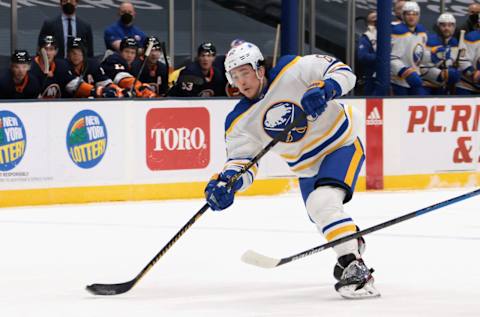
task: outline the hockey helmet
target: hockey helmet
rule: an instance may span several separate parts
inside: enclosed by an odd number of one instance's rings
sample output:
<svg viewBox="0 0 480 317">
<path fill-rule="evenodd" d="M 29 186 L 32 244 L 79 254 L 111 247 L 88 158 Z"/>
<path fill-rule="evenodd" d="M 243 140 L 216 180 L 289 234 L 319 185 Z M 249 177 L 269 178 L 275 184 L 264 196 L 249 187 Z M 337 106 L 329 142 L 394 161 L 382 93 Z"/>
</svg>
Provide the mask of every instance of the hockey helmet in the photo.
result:
<svg viewBox="0 0 480 317">
<path fill-rule="evenodd" d="M 451 23 L 456 24 L 456 20 L 452 13 L 444 13 L 440 15 L 437 20 L 437 25 L 441 24 L 442 23 Z"/>
<path fill-rule="evenodd" d="M 212 55 L 216 55 L 216 47 L 210 42 L 203 42 L 198 48 L 197 54 L 198 56 L 202 54 L 203 53 L 208 53 Z"/>
<path fill-rule="evenodd" d="M 81 49 L 82 51 L 83 52 L 85 48 L 82 38 L 78 37 L 74 37 L 76 38 L 71 39 L 68 44 L 68 50 L 75 49 Z"/>
<path fill-rule="evenodd" d="M 248 42 L 243 43 L 230 49 L 227 55 L 224 63 L 226 72 L 226 76 L 230 84 L 234 85 L 233 79 L 230 74 L 230 71 L 235 68 L 243 65 L 250 64 L 255 71 L 264 64 L 264 58 L 260 50 L 257 46 L 253 44 Z"/>
<path fill-rule="evenodd" d="M 31 58 L 27 50 L 15 50 L 13 54 L 11 56 L 11 63 L 14 64 L 28 64 L 31 62 Z"/>
<path fill-rule="evenodd" d="M 154 36 L 150 36 L 146 38 L 144 45 L 144 49 L 146 49 L 148 46 L 151 41 L 153 44 L 152 49 L 153 49 L 161 50 L 161 44 L 157 37 Z"/>
<path fill-rule="evenodd" d="M 43 37 L 40 40 L 39 44 L 40 48 L 52 46 L 56 48 L 58 47 L 56 39 L 53 35 L 47 35 Z"/>
<path fill-rule="evenodd" d="M 120 51 L 121 51 L 126 48 L 132 48 L 136 49 L 138 48 L 138 44 L 135 38 L 133 37 L 125 37 L 121 40 L 120 47 Z"/>
<path fill-rule="evenodd" d="M 406 13 L 407 12 L 414 12 L 420 15 L 420 8 L 417 2 L 412 1 L 408 1 L 406 2 L 405 2 L 402 8 L 402 15 Z"/>
</svg>

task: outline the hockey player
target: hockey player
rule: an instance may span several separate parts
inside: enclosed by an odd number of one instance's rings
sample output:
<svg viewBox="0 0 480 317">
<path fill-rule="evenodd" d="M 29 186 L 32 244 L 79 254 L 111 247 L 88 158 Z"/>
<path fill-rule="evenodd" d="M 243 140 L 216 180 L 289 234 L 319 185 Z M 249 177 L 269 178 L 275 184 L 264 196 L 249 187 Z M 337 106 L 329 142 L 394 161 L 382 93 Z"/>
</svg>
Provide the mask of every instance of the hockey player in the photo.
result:
<svg viewBox="0 0 480 317">
<path fill-rule="evenodd" d="M 172 88 L 169 93 L 170 96 L 195 97 L 198 96 L 203 97 L 226 96 L 226 81 L 218 69 L 212 65 L 216 56 L 216 48 L 212 43 L 207 42 L 202 44 L 198 47 L 197 56 L 197 60 L 180 72 L 179 77 L 176 83 Z"/>
<path fill-rule="evenodd" d="M 459 68 L 461 75 L 461 79 L 457 86 L 456 92 L 460 95 L 476 94 L 480 93 L 480 31 L 478 28 L 475 30 L 470 32 L 465 35 L 465 47 L 466 49 L 465 56 L 460 57 Z M 480 16 L 479 21 L 480 23 Z"/>
<path fill-rule="evenodd" d="M 105 97 L 109 98 L 122 97 L 122 89 L 113 83 L 113 81 L 106 75 L 104 70 L 99 64 L 96 59 L 86 57 L 86 49 L 82 39 L 77 37 L 70 41 L 67 53 L 67 60 L 71 71 L 77 79 L 76 85 L 79 85 L 84 91 L 76 94 L 85 97 L 92 96 L 92 90 L 95 90 L 94 95 L 97 97 Z M 80 85 L 80 82 L 84 82 L 86 85 Z"/>
<path fill-rule="evenodd" d="M 34 76 L 30 76 L 29 73 L 31 58 L 29 54 L 26 50 L 16 50 L 11 56 L 11 60 L 10 69 L 0 76 L 0 99 L 37 99 L 40 93 L 40 84 Z"/>
<path fill-rule="evenodd" d="M 391 82 L 394 95 L 425 95 L 425 91 L 422 86 L 420 69 L 425 57 L 425 45 L 427 41 L 427 35 L 424 27 L 419 23 L 420 13 L 420 8 L 416 2 L 410 1 L 406 1 L 402 8 L 402 17 L 404 22 L 393 26 L 392 27 L 391 74 L 392 72 Z"/>
<path fill-rule="evenodd" d="M 123 93 L 125 96 L 129 95 L 131 90 L 135 96 L 143 98 L 152 98 L 157 96 L 149 85 L 143 83 L 139 80 L 135 80 L 132 68 L 134 62 L 137 56 L 138 44 L 136 40 L 132 37 L 125 37 L 120 44 L 120 53 L 116 52 L 108 56 L 101 64 L 101 66 L 105 71 L 108 77 L 118 86 L 123 89 Z"/>
<path fill-rule="evenodd" d="M 87 84 L 76 77 L 70 69 L 68 64 L 65 60 L 56 58 L 57 52 L 57 45 L 55 37 L 51 35 L 47 35 L 41 39 L 40 43 L 39 52 L 32 63 L 31 74 L 37 78 L 41 86 L 41 98 L 51 99 L 52 98 L 85 97 L 96 96 L 92 86 Z M 48 61 L 44 61 L 41 50 L 45 50 Z M 46 69 L 46 63 L 48 63 L 48 73 Z"/>
<path fill-rule="evenodd" d="M 205 188 L 206 201 L 213 210 L 223 210 L 233 203 L 235 192 L 244 190 L 253 183 L 258 166 L 253 167 L 234 183 L 232 188 L 226 188 L 227 181 L 234 175 L 268 143 L 295 119 L 303 120 L 289 132 L 287 137 L 271 149 L 281 156 L 299 178 L 300 188 L 309 216 L 327 240 L 331 241 L 356 232 L 357 228 L 351 217 L 342 208 L 352 197 L 359 172 L 364 160 L 363 147 L 358 135 L 363 123 L 361 116 L 350 106 L 335 99 L 351 91 L 356 79 L 349 66 L 331 57 L 323 55 L 295 56 L 283 56 L 267 76 L 262 53 L 255 45 L 247 42 L 229 50 L 225 61 L 226 75 L 230 83 L 238 88 L 244 97 L 227 117 L 225 127 L 227 161 L 219 174 L 214 175 Z M 333 248 L 339 257 L 333 273 L 336 279 L 335 289 L 345 298 L 362 298 L 379 296 L 371 271 L 363 262 L 357 240 L 351 240 Z"/>
<path fill-rule="evenodd" d="M 440 34 L 431 34 L 428 36 L 427 47 L 430 53 L 430 63 L 424 68 L 426 71 L 421 78 L 424 80 L 424 87 L 429 95 L 439 95 L 454 94 L 455 86 L 460 79 L 460 75 L 456 64 L 456 59 L 458 52 L 458 41 L 454 36 L 456 25 L 456 19 L 451 13 L 442 13 L 437 20 L 437 26 Z"/>
<path fill-rule="evenodd" d="M 158 96 L 165 96 L 168 90 L 168 72 L 167 68 L 165 64 L 159 61 L 161 57 L 162 51 L 161 44 L 158 38 L 151 36 L 146 39 L 144 47 L 144 53 L 150 42 L 153 43 L 152 49 L 148 57 L 144 68 L 141 74 L 138 75 L 142 65 L 144 57 L 143 56 L 139 59 L 134 60 L 132 67 L 132 72 L 134 76 L 139 76 L 139 80 L 143 83 L 148 84 Z"/>
</svg>

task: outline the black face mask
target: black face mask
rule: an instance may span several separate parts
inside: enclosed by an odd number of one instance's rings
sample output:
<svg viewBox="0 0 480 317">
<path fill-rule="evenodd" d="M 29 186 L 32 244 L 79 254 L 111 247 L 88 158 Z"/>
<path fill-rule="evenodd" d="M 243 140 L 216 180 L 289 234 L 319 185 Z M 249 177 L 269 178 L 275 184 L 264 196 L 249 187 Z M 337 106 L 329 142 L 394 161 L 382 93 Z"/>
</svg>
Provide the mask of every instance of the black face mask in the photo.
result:
<svg viewBox="0 0 480 317">
<path fill-rule="evenodd" d="M 75 6 L 71 3 L 66 3 L 62 5 L 62 11 L 67 15 L 72 15 L 75 11 Z"/>
<path fill-rule="evenodd" d="M 121 15 L 121 22 L 126 25 L 130 24 L 133 20 L 133 15 L 132 15 L 128 13 L 125 13 Z"/>
<path fill-rule="evenodd" d="M 471 14 L 473 15 L 469 15 L 469 21 L 473 24 L 477 24 L 478 20 L 478 14 Z"/>
</svg>

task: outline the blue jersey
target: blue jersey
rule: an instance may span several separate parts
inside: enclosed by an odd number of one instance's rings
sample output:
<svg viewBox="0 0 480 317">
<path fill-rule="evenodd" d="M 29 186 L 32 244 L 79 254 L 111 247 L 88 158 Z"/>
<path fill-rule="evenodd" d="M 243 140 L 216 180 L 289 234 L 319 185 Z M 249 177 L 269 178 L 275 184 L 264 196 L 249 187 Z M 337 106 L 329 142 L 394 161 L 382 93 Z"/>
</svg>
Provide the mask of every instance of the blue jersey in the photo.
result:
<svg viewBox="0 0 480 317">
<path fill-rule="evenodd" d="M 75 78 L 68 64 L 65 60 L 55 58 L 54 62 L 49 65 L 50 69 L 48 74 L 44 73 L 43 65 L 39 56 L 36 56 L 32 64 L 30 72 L 32 75 L 36 77 L 41 87 L 41 98 L 45 98 L 49 99 L 54 98 L 59 98 L 72 97 L 74 94 L 76 89 Z"/>
<path fill-rule="evenodd" d="M 146 34 L 141 30 L 137 27 L 133 25 L 129 26 L 124 25 L 121 21 L 117 21 L 117 22 L 111 25 L 105 29 L 104 34 L 104 39 L 106 48 L 112 50 L 116 50 L 112 46 L 112 42 L 119 40 L 121 40 L 125 37 L 134 37 L 141 47 L 143 47 L 146 38 Z"/>
<path fill-rule="evenodd" d="M 12 77 L 11 71 L 9 69 L 0 76 L 0 99 L 34 99 L 38 98 L 41 90 L 40 84 L 35 76 L 28 73 L 20 84 L 15 84 Z"/>
</svg>

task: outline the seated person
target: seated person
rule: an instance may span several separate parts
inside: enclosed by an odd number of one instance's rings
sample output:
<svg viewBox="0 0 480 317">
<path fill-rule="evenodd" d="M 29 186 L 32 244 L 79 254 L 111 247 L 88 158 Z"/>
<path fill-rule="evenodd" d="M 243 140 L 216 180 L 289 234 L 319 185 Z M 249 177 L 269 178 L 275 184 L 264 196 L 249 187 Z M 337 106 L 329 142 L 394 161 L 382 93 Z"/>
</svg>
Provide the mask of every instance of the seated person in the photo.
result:
<svg viewBox="0 0 480 317">
<path fill-rule="evenodd" d="M 31 58 L 26 50 L 16 50 L 11 56 L 11 62 L 10 67 L 0 78 L 0 99 L 37 99 L 40 93 L 40 85 L 35 76 L 30 76 L 28 72 L 30 68 Z"/>
<path fill-rule="evenodd" d="M 198 47 L 197 60 L 181 71 L 177 81 L 170 91 L 168 96 L 193 97 L 203 97 L 226 96 L 225 88 L 227 83 L 223 74 L 216 68 L 213 65 L 216 54 L 216 48 L 211 42 L 205 42 Z"/>
</svg>

